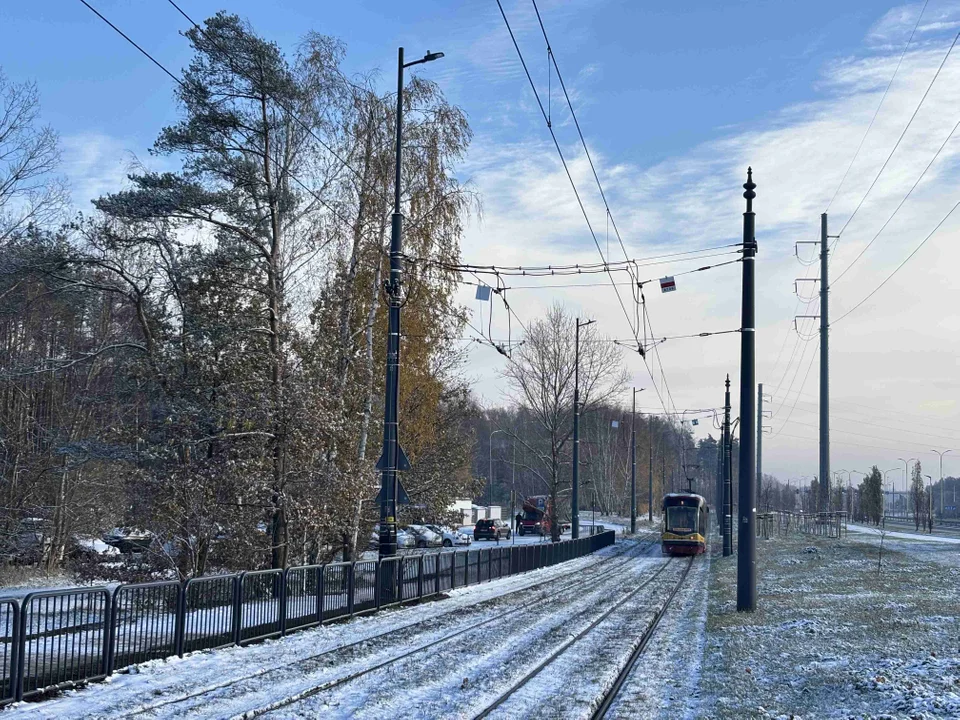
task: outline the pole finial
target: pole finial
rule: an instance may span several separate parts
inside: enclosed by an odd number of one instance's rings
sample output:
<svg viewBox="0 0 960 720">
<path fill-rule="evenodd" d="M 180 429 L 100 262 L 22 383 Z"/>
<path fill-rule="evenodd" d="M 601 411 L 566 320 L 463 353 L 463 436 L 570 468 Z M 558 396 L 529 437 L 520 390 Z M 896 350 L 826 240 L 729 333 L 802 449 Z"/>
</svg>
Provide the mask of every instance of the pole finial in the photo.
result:
<svg viewBox="0 0 960 720">
<path fill-rule="evenodd" d="M 747 177 L 747 182 L 743 186 L 745 190 L 743 197 L 750 201 L 756 197 L 754 190 L 757 186 L 752 179 L 752 167 L 748 166 Z"/>
</svg>

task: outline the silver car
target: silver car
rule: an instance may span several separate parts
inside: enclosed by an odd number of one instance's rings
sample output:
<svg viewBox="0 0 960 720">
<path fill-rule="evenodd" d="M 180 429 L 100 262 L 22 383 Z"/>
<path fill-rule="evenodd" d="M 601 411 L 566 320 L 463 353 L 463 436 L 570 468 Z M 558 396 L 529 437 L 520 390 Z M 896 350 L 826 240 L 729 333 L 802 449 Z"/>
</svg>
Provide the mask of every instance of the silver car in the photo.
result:
<svg viewBox="0 0 960 720">
<path fill-rule="evenodd" d="M 443 539 L 441 535 L 437 533 L 427 526 L 421 525 L 410 525 L 406 529 L 415 536 L 416 544 L 416 548 L 440 547 L 443 543 Z"/>
<path fill-rule="evenodd" d="M 425 526 L 442 538 L 442 545 L 445 547 L 452 547 L 455 545 L 470 545 L 472 540 L 469 536 L 445 526 L 429 524 Z"/>
</svg>

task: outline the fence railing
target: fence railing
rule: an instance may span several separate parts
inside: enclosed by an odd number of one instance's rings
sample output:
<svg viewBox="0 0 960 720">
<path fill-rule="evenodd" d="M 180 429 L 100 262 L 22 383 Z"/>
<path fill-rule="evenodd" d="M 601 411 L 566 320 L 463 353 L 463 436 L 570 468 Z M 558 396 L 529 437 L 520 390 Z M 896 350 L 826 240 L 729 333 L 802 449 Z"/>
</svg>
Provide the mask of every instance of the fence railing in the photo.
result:
<svg viewBox="0 0 960 720">
<path fill-rule="evenodd" d="M 309 566 L 193 578 L 184 582 L 171 581 L 33 592 L 20 599 L 0 598 L 0 706 L 43 693 L 47 690 L 100 679 L 130 665 L 195 651 L 248 643 L 391 606 L 427 598 L 443 592 L 553 565 L 584 556 L 614 543 L 615 533 L 611 531 L 557 543 L 494 547 L 480 550 L 445 552 Z"/>
</svg>

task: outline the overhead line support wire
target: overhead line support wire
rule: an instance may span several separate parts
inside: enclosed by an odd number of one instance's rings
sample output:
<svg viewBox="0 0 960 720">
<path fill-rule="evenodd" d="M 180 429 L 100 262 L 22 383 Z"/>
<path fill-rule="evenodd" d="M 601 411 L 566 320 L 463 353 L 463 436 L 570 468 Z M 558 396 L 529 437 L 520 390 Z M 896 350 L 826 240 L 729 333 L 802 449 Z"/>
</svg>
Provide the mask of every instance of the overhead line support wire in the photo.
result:
<svg viewBox="0 0 960 720">
<path fill-rule="evenodd" d="M 938 68 L 926 89 L 918 104 L 891 151 L 885 160 L 874 179 L 848 219 L 841 228 L 838 236 L 842 234 L 853 219 L 874 187 L 896 151 L 922 106 L 946 62 L 960 38 L 960 31 L 955 36 L 947 52 L 944 56 Z"/>
</svg>

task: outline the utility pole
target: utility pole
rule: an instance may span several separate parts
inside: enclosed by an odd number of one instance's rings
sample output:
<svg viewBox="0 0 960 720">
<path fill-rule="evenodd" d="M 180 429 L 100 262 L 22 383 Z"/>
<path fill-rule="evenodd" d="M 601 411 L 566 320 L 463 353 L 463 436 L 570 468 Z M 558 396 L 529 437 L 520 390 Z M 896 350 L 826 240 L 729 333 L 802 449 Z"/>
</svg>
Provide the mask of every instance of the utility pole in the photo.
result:
<svg viewBox="0 0 960 720">
<path fill-rule="evenodd" d="M 828 216 L 824 212 L 821 216 L 820 290 L 820 449 L 819 467 L 821 482 L 820 490 L 822 511 L 829 511 L 830 493 L 829 402 L 829 366 L 828 333 L 829 326 L 828 295 L 829 286 L 828 279 Z"/>
<path fill-rule="evenodd" d="M 652 523 L 653 515 L 653 454 L 652 431 L 652 418 L 648 414 L 648 504 L 648 521 Z"/>
<path fill-rule="evenodd" d="M 632 396 L 631 439 L 631 534 L 636 534 L 637 514 L 636 475 L 636 395 L 638 391 L 634 386 Z M 640 391 L 644 390 L 641 387 Z"/>
<path fill-rule="evenodd" d="M 573 540 L 579 538 L 579 430 L 579 417 L 580 413 L 579 392 L 579 346 L 580 328 L 592 324 L 596 320 L 589 320 L 582 323 L 577 317 L 575 333 L 575 369 L 574 402 L 573 449 L 573 462 L 571 505 L 571 532 Z"/>
<path fill-rule="evenodd" d="M 388 329 L 384 416 L 383 451 L 376 468 L 381 470 L 379 557 L 396 556 L 397 546 L 397 530 L 398 470 L 409 470 L 409 463 L 399 443 L 398 434 L 398 414 L 402 291 L 402 243 L 403 217 L 401 208 L 403 84 L 404 68 L 442 58 L 444 53 L 427 53 L 424 58 L 404 64 L 404 50 L 401 46 L 398 50 L 398 75 L 397 86 L 394 209 L 391 222 L 390 273 L 386 288 L 388 308 Z"/>
<path fill-rule="evenodd" d="M 762 503 L 762 442 L 763 420 L 763 384 L 758 382 L 757 389 L 757 429 L 756 434 L 757 438 L 756 457 L 756 497 L 758 503 Z"/>
<path fill-rule="evenodd" d="M 723 458 L 723 474 L 722 485 L 723 489 L 722 504 L 722 551 L 723 557 L 731 556 L 732 551 L 732 457 L 730 419 L 731 408 L 730 403 L 730 381 L 728 373 L 725 383 L 724 419 L 722 436 Z"/>
<path fill-rule="evenodd" d="M 743 185 L 746 210 L 743 215 L 742 300 L 740 402 L 741 435 L 739 461 L 739 503 L 737 589 L 737 611 L 755 611 L 757 599 L 756 558 L 756 454 L 754 428 L 755 414 L 755 257 L 757 250 L 755 231 L 755 214 L 752 207 L 756 185 L 752 180 L 752 169 L 748 167 L 747 182 Z"/>
</svg>

